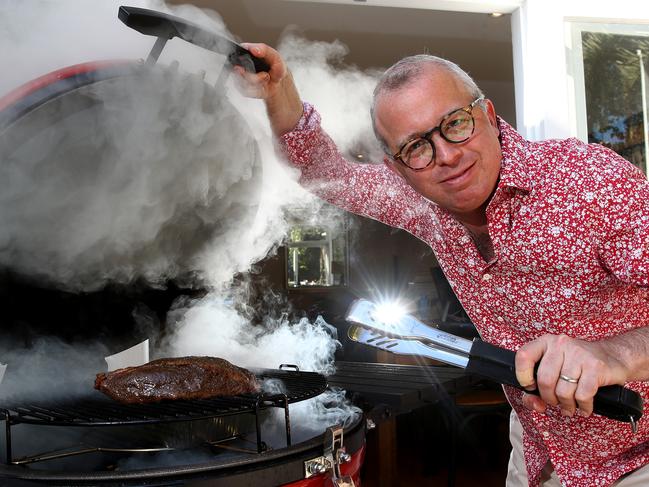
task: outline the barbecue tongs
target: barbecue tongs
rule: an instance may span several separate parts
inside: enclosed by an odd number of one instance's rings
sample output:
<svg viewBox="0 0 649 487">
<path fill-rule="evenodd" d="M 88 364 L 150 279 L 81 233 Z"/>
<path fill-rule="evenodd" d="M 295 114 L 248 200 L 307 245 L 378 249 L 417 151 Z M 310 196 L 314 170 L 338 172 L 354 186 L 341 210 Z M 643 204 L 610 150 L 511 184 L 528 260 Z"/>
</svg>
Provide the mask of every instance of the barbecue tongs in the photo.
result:
<svg viewBox="0 0 649 487">
<path fill-rule="evenodd" d="M 525 390 L 516 379 L 515 370 L 515 352 L 495 346 L 478 339 L 471 341 L 426 325 L 409 315 L 403 315 L 387 319 L 382 317 L 377 305 L 369 301 L 361 299 L 354 302 L 348 311 L 346 319 L 353 324 L 348 331 L 349 338 L 354 341 L 397 354 L 422 356 L 465 369 L 469 373 Z M 638 393 L 618 385 L 601 386 L 594 399 L 594 412 L 612 419 L 631 423 L 634 433 L 643 410 L 643 401 Z M 538 390 L 530 391 L 525 392 L 539 395 Z"/>
</svg>

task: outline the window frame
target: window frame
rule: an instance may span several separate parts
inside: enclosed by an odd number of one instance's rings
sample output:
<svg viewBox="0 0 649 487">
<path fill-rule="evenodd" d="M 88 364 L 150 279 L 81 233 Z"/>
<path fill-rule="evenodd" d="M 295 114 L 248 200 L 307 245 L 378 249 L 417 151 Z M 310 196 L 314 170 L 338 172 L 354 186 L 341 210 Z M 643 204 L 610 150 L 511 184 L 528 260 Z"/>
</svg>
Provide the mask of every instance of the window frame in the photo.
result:
<svg viewBox="0 0 649 487">
<path fill-rule="evenodd" d="M 284 280 L 287 290 L 291 292 L 300 291 L 322 291 L 349 288 L 350 251 L 349 244 L 349 217 L 342 212 L 340 216 L 341 222 L 336 225 L 327 222 L 323 223 L 308 221 L 313 219 L 300 218 L 300 211 L 291 220 L 289 230 L 297 226 L 310 229 L 314 228 L 323 229 L 327 232 L 326 238 L 319 240 L 313 240 L 294 242 L 286 241 L 284 245 L 285 265 L 284 263 L 285 276 Z M 295 258 L 291 255 L 291 249 L 312 248 L 325 249 L 328 256 L 326 264 L 326 281 L 330 284 L 306 285 L 290 285 L 289 280 L 289 269 L 291 261 Z M 334 274 L 332 269 L 334 250 L 334 241 L 342 237 L 343 251 L 343 270 L 344 280 L 342 284 L 333 283 Z M 299 274 L 295 277 L 298 283 Z M 298 264 L 294 269 L 300 269 Z"/>
<path fill-rule="evenodd" d="M 566 43 L 569 50 L 568 60 L 568 74 L 572 73 L 574 115 L 577 137 L 588 143 L 588 122 L 586 106 L 586 95 L 583 58 L 582 33 L 586 32 L 649 37 L 649 26 L 644 23 L 616 23 L 607 18 L 601 21 L 568 21 L 569 31 L 569 38 Z M 649 126 L 649 105 L 646 96 L 647 91 L 644 85 L 647 74 L 642 78 L 643 92 L 643 121 L 645 129 L 644 145 L 645 149 L 645 159 L 649 159 L 649 136 L 646 131 Z M 645 162 L 647 176 L 649 176 L 649 163 Z"/>
</svg>

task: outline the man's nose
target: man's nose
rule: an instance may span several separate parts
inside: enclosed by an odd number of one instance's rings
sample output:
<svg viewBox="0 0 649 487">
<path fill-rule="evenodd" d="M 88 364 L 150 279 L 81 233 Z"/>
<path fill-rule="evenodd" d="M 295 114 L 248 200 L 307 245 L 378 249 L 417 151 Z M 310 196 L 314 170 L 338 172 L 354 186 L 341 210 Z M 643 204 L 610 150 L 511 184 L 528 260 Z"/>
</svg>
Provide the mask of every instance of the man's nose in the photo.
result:
<svg viewBox="0 0 649 487">
<path fill-rule="evenodd" d="M 457 164 L 462 154 L 461 144 L 452 143 L 443 138 L 439 133 L 433 134 L 433 141 L 435 148 L 435 165 L 453 165 Z"/>
</svg>

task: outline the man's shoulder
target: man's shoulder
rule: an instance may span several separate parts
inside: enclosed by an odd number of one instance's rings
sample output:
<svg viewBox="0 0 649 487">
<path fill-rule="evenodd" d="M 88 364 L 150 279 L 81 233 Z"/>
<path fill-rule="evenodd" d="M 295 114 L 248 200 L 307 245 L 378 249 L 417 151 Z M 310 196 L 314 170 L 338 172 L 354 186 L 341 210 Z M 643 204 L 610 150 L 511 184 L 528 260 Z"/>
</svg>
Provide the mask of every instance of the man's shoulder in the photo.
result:
<svg viewBox="0 0 649 487">
<path fill-rule="evenodd" d="M 623 221 L 623 215 L 630 213 L 632 207 L 642 207 L 649 191 L 649 184 L 641 171 L 628 161 L 610 149 L 598 144 L 590 144 L 573 138 L 530 143 L 528 165 L 532 171 L 536 196 L 546 200 L 550 200 L 555 207 L 565 208 L 571 214 L 579 214 L 584 220 L 592 218 L 591 226 L 600 224 L 604 227 L 616 221 Z M 611 218 L 616 213 L 619 217 Z"/>
<path fill-rule="evenodd" d="M 528 147 L 528 160 L 541 171 L 546 174 L 562 178 L 567 177 L 571 180 L 579 178 L 588 183 L 595 181 L 629 178 L 633 179 L 644 178 L 639 169 L 630 162 L 612 150 L 600 144 L 592 143 L 586 143 L 576 138 L 567 138 L 565 139 L 553 139 L 537 142 L 531 142 Z"/>
</svg>

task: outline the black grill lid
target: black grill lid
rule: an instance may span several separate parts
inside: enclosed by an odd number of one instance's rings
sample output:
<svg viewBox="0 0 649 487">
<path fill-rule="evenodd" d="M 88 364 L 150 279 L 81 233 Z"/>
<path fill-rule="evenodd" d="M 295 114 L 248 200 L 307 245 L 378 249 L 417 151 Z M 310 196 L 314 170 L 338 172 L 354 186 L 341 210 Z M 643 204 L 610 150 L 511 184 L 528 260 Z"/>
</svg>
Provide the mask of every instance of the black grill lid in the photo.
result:
<svg viewBox="0 0 649 487">
<path fill-rule="evenodd" d="M 258 208 L 261 180 L 261 156 L 255 137 L 241 112 L 227 97 L 200 77 L 172 66 L 145 66 L 135 62 L 109 61 L 70 66 L 39 78 L 0 99 L 0 220 L 6 243 L 0 250 L 0 272 L 6 267 L 20 275 L 30 276 L 63 290 L 94 291 L 111 282 L 133 283 L 137 278 L 158 284 L 161 276 L 196 282 L 196 260 L 205 249 L 218 245 L 229 230 L 244 228 L 254 217 Z"/>
</svg>

